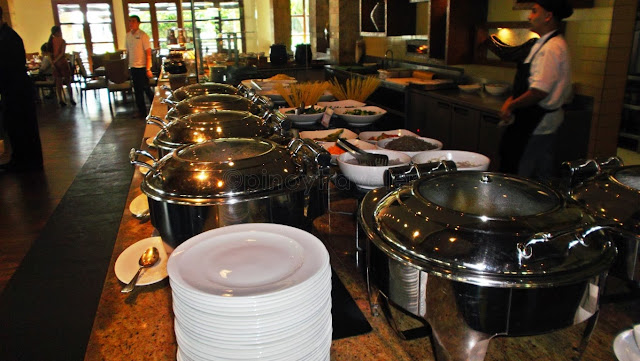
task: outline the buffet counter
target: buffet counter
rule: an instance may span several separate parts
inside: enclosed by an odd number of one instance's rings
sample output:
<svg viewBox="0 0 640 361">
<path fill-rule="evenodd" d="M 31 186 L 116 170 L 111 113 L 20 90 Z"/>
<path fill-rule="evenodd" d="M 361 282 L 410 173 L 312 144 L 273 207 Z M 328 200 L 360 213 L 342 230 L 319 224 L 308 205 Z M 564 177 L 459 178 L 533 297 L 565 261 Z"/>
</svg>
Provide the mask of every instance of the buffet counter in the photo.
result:
<svg viewBox="0 0 640 361">
<path fill-rule="evenodd" d="M 148 286 L 139 286 L 131 293 L 125 294 L 120 292 L 123 285 L 115 276 L 114 265 L 117 258 L 128 246 L 155 234 L 150 222 L 135 218 L 127 207 L 123 215 L 85 356 L 85 360 L 175 360 L 177 347 L 173 327 L 172 297 L 168 279 Z M 358 194 L 341 192 L 330 186 L 327 192 L 328 211 L 313 221 L 313 231 L 325 244 L 330 254 L 331 266 L 371 326 L 373 331 L 361 335 L 334 340 L 331 347 L 331 360 L 386 360 L 390 361 L 435 360 L 429 336 L 405 341 L 398 338 L 377 307 L 373 313 L 368 300 L 364 271 L 363 249 L 365 244 L 363 233 L 356 225 L 355 214 L 358 202 Z M 492 340 L 485 361 L 507 360 L 570 360 L 575 354 L 574 348 L 579 342 L 585 327 L 584 323 L 545 335 L 529 337 L 499 337 Z M 627 298 L 623 295 L 617 302 L 604 303 L 601 308 L 600 319 L 583 358 L 588 361 L 615 360 L 612 347 L 615 336 L 640 321 L 640 301 L 636 298 Z M 401 330 L 420 328 L 423 324 L 397 310 L 392 309 Z M 141 193 L 140 187 L 143 177 L 141 172 L 135 171 L 129 191 L 127 205 Z M 610 277 L 607 293 L 628 292 L 625 284 L 616 278 Z M 153 153 L 154 149 L 147 147 L 146 139 L 155 135 L 159 129 L 156 125 L 147 125 L 140 147 Z M 167 110 L 165 105 L 159 102 L 160 93 L 156 93 L 150 114 L 163 117 Z"/>
</svg>

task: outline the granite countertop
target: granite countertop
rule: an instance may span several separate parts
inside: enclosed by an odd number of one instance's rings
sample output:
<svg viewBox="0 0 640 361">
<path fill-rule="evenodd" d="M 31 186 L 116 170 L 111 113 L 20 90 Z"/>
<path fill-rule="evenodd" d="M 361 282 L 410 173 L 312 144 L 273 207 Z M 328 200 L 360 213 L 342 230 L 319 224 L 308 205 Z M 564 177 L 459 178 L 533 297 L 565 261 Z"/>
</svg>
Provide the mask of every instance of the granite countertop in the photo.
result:
<svg viewBox="0 0 640 361">
<path fill-rule="evenodd" d="M 132 293 L 123 294 L 119 291 L 123 286 L 114 275 L 114 263 L 122 251 L 132 244 L 153 234 L 153 228 L 150 223 L 135 219 L 128 209 L 129 203 L 142 192 L 139 187 L 143 177 L 141 172 L 135 171 L 128 196 L 127 207 L 122 218 L 110 265 L 85 355 L 85 360 L 176 360 L 176 342 L 173 330 L 173 317 L 170 285 L 167 279 L 155 284 L 136 288 Z M 325 244 L 330 254 L 332 267 L 372 327 L 372 331 L 365 334 L 333 341 L 331 348 L 331 361 L 373 360 L 388 361 L 435 360 L 429 337 L 406 341 L 399 339 L 388 325 L 383 316 L 373 314 L 368 301 L 361 247 L 365 244 L 362 231 L 358 232 L 355 220 L 357 201 L 352 195 L 329 188 L 329 210 L 313 222 L 313 231 Z M 485 361 L 530 360 L 569 360 L 574 354 L 573 349 L 578 343 L 585 324 L 580 324 L 557 332 L 531 337 L 500 337 L 492 339 Z M 583 358 L 586 361 L 600 361 L 615 360 L 612 348 L 614 336 L 640 321 L 640 303 L 637 298 L 623 299 L 603 304 L 598 324 Z M 394 311 L 401 329 L 412 328 L 423 324 L 401 312 Z M 611 276 L 607 292 L 614 293 L 625 289 L 625 284 Z M 166 106 L 159 103 L 157 95 L 150 114 L 162 116 L 166 111 Z M 155 125 L 148 125 L 144 138 L 154 136 L 158 129 Z M 143 139 L 141 148 L 148 149 Z"/>
</svg>

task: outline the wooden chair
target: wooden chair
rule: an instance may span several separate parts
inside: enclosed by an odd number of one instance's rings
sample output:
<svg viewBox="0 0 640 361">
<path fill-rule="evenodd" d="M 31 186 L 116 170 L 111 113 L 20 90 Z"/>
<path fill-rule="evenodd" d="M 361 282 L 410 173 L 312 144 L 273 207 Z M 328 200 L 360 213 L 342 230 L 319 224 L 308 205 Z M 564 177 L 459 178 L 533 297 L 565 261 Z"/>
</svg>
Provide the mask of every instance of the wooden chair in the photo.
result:
<svg viewBox="0 0 640 361">
<path fill-rule="evenodd" d="M 107 82 L 106 77 L 100 76 L 94 77 L 87 72 L 82 61 L 78 58 L 76 63 L 81 80 L 80 85 L 80 103 L 82 104 L 85 96 L 85 92 L 89 90 L 94 90 L 94 95 L 98 95 L 97 91 L 107 88 Z"/>
<path fill-rule="evenodd" d="M 133 89 L 126 59 L 119 59 L 121 60 L 110 61 L 105 64 L 105 69 L 110 109 L 111 107 L 111 94 L 117 92 L 123 93 L 123 97 L 126 101 L 126 93 L 132 93 L 132 89 Z"/>
<path fill-rule="evenodd" d="M 53 77 L 51 76 L 47 76 L 46 79 L 38 80 L 36 80 L 33 82 L 36 89 L 38 93 L 40 100 L 40 101 L 44 102 L 45 96 L 44 91 L 47 90 L 49 91 L 49 94 L 53 95 L 55 99 L 55 81 Z"/>
</svg>

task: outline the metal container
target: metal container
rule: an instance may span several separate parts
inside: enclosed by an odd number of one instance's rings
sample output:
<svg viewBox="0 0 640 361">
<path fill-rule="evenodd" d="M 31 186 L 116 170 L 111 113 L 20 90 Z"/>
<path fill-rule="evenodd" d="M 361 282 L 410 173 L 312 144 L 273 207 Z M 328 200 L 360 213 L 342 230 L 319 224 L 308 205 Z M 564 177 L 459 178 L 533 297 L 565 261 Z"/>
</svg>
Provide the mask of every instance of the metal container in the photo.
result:
<svg viewBox="0 0 640 361">
<path fill-rule="evenodd" d="M 259 104 L 245 97 L 239 95 L 223 94 L 210 94 L 197 96 L 181 101 L 173 105 L 166 115 L 165 119 L 173 120 L 185 115 L 201 112 L 214 109 L 221 110 L 231 110 L 248 111 L 256 115 L 262 115 L 267 109 L 261 104 Z"/>
<path fill-rule="evenodd" d="M 640 166 L 624 166 L 620 158 L 610 158 L 605 160 L 581 160 L 562 164 L 566 172 L 565 177 L 569 185 L 569 195 L 604 224 L 608 224 L 615 230 L 614 239 L 619 253 L 612 272 L 624 278 L 636 283 L 640 282 Z"/>
<path fill-rule="evenodd" d="M 364 198 L 359 209 L 359 220 L 369 239 L 367 268 L 369 289 L 378 288 L 378 293 L 371 292 L 372 302 L 377 301 L 384 307 L 388 301 L 427 321 L 432 328 L 438 360 L 483 360 L 491 338 L 498 335 L 519 336 L 545 333 L 589 320 L 580 349 L 582 353 L 597 318 L 599 299 L 608 270 L 616 255 L 616 250 L 609 238 L 596 221 L 580 207 L 549 187 L 525 178 L 485 172 L 447 172 L 426 176 L 398 188 L 372 190 Z"/>
<path fill-rule="evenodd" d="M 163 89 L 171 92 L 170 96 L 166 99 L 176 102 L 191 98 L 195 96 L 213 94 L 239 94 L 238 88 L 227 84 L 217 83 L 200 83 L 196 84 L 192 84 L 181 87 L 175 90 L 171 90 L 171 88 L 163 85 Z"/>
<path fill-rule="evenodd" d="M 184 116 L 167 124 L 162 118 L 150 116 L 147 122 L 158 125 L 162 128 L 152 140 L 158 151 L 159 159 L 182 146 L 222 138 L 268 138 L 281 144 L 291 137 L 286 133 L 291 128 L 290 120 L 278 112 L 266 114 L 263 119 L 246 111 L 222 110 L 212 110 Z"/>
<path fill-rule="evenodd" d="M 143 180 L 140 188 L 148 196 L 151 222 L 158 231 L 164 242 L 175 247 L 187 239 L 204 231 L 227 225 L 254 222 L 279 223 L 303 228 L 311 221 L 316 211 L 322 208 L 320 204 L 316 204 L 317 185 L 329 164 L 331 158 L 329 153 L 310 140 L 294 139 L 286 147 L 264 139 L 234 138 L 224 138 L 181 147 L 159 160 L 153 158 L 148 152 L 132 149 L 130 156 L 132 163 L 150 168 Z M 141 155 L 154 159 L 152 166 L 137 159 Z"/>
</svg>

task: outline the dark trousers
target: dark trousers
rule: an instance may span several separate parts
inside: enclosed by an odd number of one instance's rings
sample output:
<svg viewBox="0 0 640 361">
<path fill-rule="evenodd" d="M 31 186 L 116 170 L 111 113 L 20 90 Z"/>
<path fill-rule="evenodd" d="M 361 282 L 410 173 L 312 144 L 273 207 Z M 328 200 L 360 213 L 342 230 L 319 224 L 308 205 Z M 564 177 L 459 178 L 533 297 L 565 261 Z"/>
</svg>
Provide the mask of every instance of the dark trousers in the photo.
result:
<svg viewBox="0 0 640 361">
<path fill-rule="evenodd" d="M 1 104 L 2 112 L 2 124 L 12 148 L 11 162 L 16 168 L 31 169 L 41 169 L 43 164 L 43 158 L 37 118 L 34 91 L 31 81 L 25 73 L 24 77 L 20 76 L 12 83 L 12 88 L 2 92 L 2 100 Z"/>
<path fill-rule="evenodd" d="M 149 85 L 149 80 L 146 74 L 146 68 L 130 68 L 130 72 L 134 90 L 136 104 L 139 112 L 143 115 L 147 115 L 148 110 L 145 104 L 144 96 L 146 95 L 151 105 L 153 98 L 153 92 Z"/>
<path fill-rule="evenodd" d="M 557 171 L 555 168 L 556 144 L 556 133 L 545 135 L 532 135 L 527 143 L 520 161 L 518 171 L 519 175 L 543 181 L 549 181 L 556 175 Z"/>
</svg>

